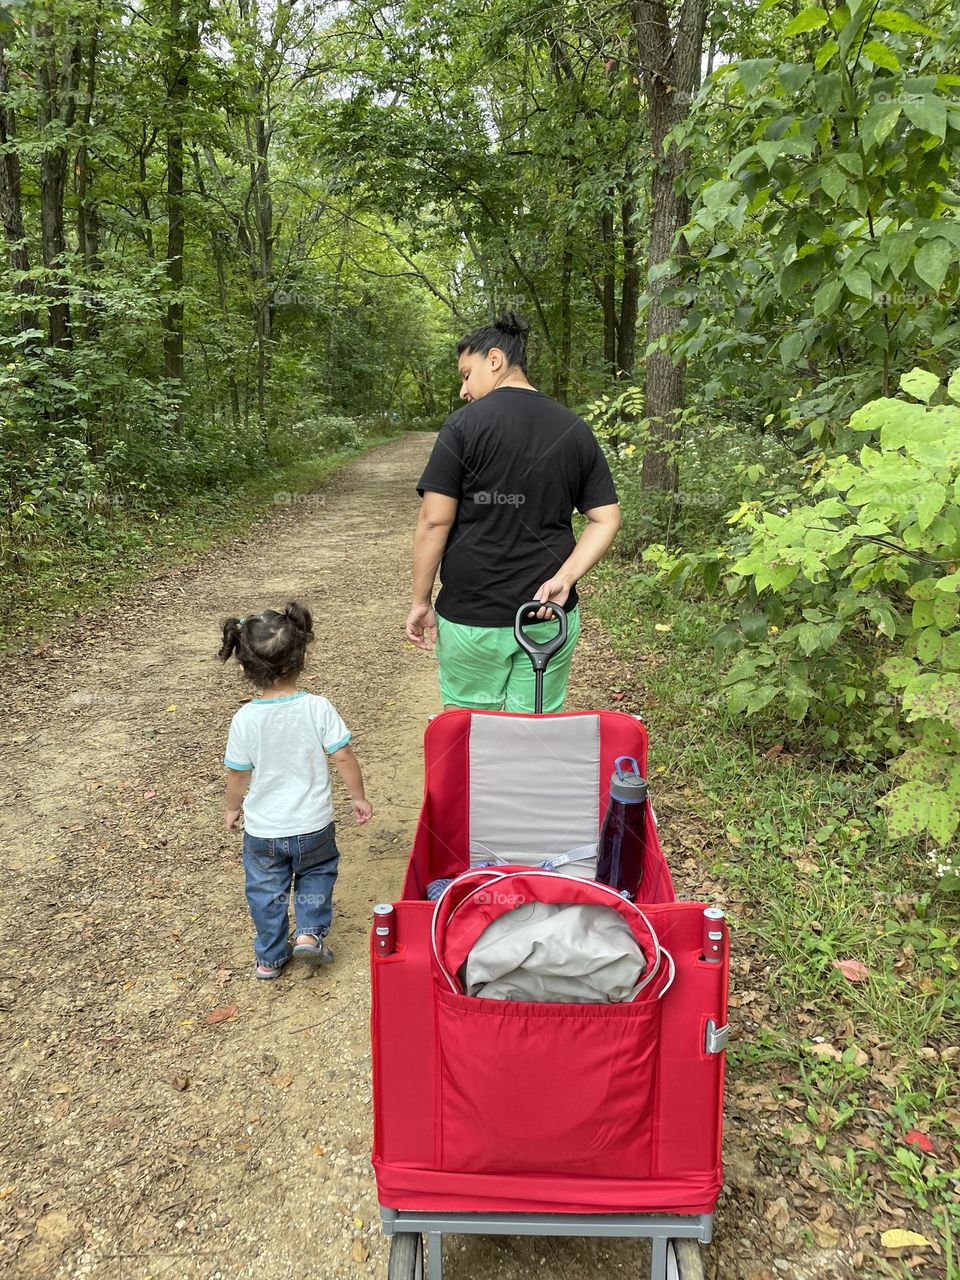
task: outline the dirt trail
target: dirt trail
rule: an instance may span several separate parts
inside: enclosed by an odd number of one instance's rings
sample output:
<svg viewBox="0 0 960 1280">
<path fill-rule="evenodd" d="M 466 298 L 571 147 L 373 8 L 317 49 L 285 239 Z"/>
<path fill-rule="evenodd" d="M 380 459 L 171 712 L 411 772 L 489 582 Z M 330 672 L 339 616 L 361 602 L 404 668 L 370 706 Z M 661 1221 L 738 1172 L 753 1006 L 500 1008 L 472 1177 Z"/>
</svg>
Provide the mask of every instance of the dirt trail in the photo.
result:
<svg viewBox="0 0 960 1280">
<path fill-rule="evenodd" d="M 312 500 L 282 510 L 243 541 L 166 575 L 62 637 L 5 665 L 0 703 L 7 732 L 0 796 L 2 851 L 4 1121 L 0 1171 L 0 1272 L 17 1277 L 93 1276 L 100 1280 L 261 1280 L 385 1276 L 387 1249 L 379 1228 L 370 1152 L 367 938 L 372 904 L 397 894 L 422 789 L 421 738 L 427 715 L 439 709 L 433 661 L 403 642 L 417 477 L 433 437 L 411 434 L 350 463 Z M 222 752 L 229 721 L 245 691 L 237 668 L 216 662 L 217 620 L 295 596 L 314 607 L 311 685 L 331 698 L 351 728 L 376 814 L 367 829 L 353 828 L 343 787 L 335 780 L 342 871 L 335 895 L 335 966 L 314 976 L 296 964 L 274 985 L 254 982 L 238 837 L 222 831 Z M 537 1269 L 545 1280 L 640 1274 L 644 1247 L 622 1242 L 466 1238 L 447 1243 L 447 1277 L 522 1277 Z M 728 1279 L 832 1274 L 791 1256 L 790 1271 L 769 1272 L 771 1246 L 761 1212 L 764 1200 L 751 1157 L 732 1140 L 733 1187 L 724 1193 L 708 1274 Z M 586 618 L 568 706 L 610 706 L 610 689 L 629 675 L 608 655 L 600 627 Z M 216 1023 L 206 1015 L 232 1005 L 237 1012 Z"/>
</svg>

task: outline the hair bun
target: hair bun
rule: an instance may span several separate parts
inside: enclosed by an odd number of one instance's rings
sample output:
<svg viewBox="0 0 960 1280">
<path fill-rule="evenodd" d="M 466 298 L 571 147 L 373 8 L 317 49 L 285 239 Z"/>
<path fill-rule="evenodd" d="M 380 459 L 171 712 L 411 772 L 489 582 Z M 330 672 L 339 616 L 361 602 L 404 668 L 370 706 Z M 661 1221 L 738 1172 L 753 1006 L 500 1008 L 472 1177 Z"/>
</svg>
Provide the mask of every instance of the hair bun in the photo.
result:
<svg viewBox="0 0 960 1280">
<path fill-rule="evenodd" d="M 300 631 L 312 637 L 312 618 L 311 613 L 296 601 L 289 601 L 283 611 L 283 615 Z"/>
<path fill-rule="evenodd" d="M 530 325 L 521 317 L 512 311 L 504 311 L 500 317 L 493 326 L 502 332 L 515 336 L 524 337 L 529 331 Z"/>
</svg>

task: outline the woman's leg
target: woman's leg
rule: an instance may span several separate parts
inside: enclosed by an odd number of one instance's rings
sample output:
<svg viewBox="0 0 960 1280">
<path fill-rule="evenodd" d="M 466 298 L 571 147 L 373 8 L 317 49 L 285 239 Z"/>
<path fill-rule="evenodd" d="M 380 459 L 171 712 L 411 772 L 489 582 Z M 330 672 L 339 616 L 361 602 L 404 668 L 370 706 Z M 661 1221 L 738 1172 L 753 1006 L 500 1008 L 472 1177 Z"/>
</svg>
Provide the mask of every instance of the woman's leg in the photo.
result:
<svg viewBox="0 0 960 1280">
<path fill-rule="evenodd" d="M 296 841 L 255 837 L 243 832 L 243 856 L 246 897 L 256 931 L 254 946 L 256 957 L 260 964 L 270 967 L 278 967 L 288 959 L 290 952 L 288 938 L 288 903 L 292 875 L 291 858 L 285 848 Z"/>
<path fill-rule="evenodd" d="M 464 708 L 479 710 L 499 710 L 503 708 L 507 681 L 510 670 L 510 648 L 514 635 L 509 627 L 483 627 L 454 623 L 437 616 L 437 639 L 435 650 L 438 664 L 441 701 L 445 709 Z"/>
</svg>

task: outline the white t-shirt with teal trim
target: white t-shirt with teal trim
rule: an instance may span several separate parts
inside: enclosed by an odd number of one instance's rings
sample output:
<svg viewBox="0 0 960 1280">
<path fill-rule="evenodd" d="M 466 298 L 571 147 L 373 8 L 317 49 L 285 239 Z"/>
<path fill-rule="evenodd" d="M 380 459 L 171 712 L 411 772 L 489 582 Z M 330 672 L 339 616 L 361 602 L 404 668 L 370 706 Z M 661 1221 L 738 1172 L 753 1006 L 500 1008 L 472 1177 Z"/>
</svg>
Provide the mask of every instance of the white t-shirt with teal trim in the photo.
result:
<svg viewBox="0 0 960 1280">
<path fill-rule="evenodd" d="M 347 745 L 352 735 L 331 703 L 322 696 L 303 691 L 283 697 L 254 699 L 236 711 L 230 726 L 224 764 L 234 770 L 252 770 L 249 789 L 243 803 L 244 828 L 250 835 L 260 837 L 283 837 L 305 834 L 322 829 L 335 819 L 327 756 Z"/>
</svg>

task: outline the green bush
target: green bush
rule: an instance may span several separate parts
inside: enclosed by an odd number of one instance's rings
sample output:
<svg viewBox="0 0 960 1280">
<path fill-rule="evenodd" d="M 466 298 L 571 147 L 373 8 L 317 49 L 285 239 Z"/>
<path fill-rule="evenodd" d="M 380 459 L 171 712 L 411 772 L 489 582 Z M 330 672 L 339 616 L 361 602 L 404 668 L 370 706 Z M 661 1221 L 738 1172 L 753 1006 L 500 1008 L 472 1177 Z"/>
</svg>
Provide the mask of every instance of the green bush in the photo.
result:
<svg viewBox="0 0 960 1280">
<path fill-rule="evenodd" d="M 900 380 L 910 400 L 886 397 L 872 401 L 852 415 L 848 426 L 864 442 L 858 453 L 811 459 L 802 492 L 768 505 L 747 501 L 728 518 L 735 535 L 727 545 L 702 554 L 670 555 L 662 546 L 647 549 L 665 581 L 700 582 L 713 592 L 722 578 L 730 597 L 739 602 L 739 615 L 716 636 L 717 651 L 735 655 L 722 681 L 731 709 L 753 715 L 766 709 L 815 726 L 827 748 L 861 760 L 885 762 L 898 780 L 882 799 L 891 836 L 926 835 L 934 844 L 933 859 L 954 884 L 953 856 L 941 852 L 953 839 L 960 817 L 960 370 L 943 391 L 936 375 L 915 368 Z"/>
</svg>

